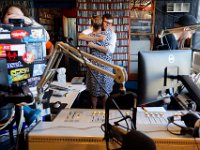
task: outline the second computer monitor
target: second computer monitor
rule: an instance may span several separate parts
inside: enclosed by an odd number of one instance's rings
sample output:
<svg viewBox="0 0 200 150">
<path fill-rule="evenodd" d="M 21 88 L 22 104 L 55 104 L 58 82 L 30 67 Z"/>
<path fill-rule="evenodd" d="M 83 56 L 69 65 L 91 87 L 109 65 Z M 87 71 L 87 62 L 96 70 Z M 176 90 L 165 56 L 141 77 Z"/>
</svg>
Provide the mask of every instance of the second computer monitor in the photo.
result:
<svg viewBox="0 0 200 150">
<path fill-rule="evenodd" d="M 163 50 L 161 51 L 147 51 L 139 52 L 138 57 L 138 104 L 140 105 L 147 104 L 158 101 L 168 96 L 168 91 L 169 91 L 174 88 L 176 88 L 178 84 L 178 80 L 171 78 L 176 78 L 177 75 L 188 75 L 191 73 L 191 69 L 192 51 L 190 50 Z"/>
</svg>

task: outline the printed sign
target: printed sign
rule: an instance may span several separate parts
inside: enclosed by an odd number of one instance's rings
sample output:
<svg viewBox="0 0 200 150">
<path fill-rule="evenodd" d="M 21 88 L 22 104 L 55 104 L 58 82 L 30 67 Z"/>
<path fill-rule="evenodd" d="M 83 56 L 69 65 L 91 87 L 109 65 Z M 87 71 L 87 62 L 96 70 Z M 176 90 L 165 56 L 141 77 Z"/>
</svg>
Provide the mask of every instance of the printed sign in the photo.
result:
<svg viewBox="0 0 200 150">
<path fill-rule="evenodd" d="M 21 39 L 27 36 L 28 36 L 28 32 L 24 30 L 15 30 L 11 32 L 11 37 L 15 39 Z"/>
<path fill-rule="evenodd" d="M 10 50 L 10 44 L 0 44 L 0 57 L 6 57 L 6 51 Z"/>
<path fill-rule="evenodd" d="M 6 51 L 6 54 L 7 62 L 14 62 L 18 61 L 17 57 L 18 59 L 18 51 Z"/>
<path fill-rule="evenodd" d="M 10 74 L 12 78 L 12 80 L 13 82 L 18 81 L 19 81 L 30 78 L 29 68 L 20 68 L 16 69 L 10 70 Z"/>
<path fill-rule="evenodd" d="M 21 61 L 17 61 L 19 62 L 7 63 L 7 68 L 10 69 L 23 67 L 23 65 Z"/>
<path fill-rule="evenodd" d="M 27 52 L 23 55 L 22 59 L 25 63 L 29 64 L 33 62 L 34 60 L 34 54 L 31 52 Z"/>
</svg>

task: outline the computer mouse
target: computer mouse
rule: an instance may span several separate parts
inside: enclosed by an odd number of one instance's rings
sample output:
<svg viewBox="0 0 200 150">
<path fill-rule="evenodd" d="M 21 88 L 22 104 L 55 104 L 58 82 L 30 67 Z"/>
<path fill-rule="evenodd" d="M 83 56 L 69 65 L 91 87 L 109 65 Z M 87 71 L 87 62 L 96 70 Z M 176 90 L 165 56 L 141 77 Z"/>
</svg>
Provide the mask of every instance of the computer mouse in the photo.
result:
<svg viewBox="0 0 200 150">
<path fill-rule="evenodd" d="M 56 101 L 53 105 L 53 108 L 58 109 L 61 107 L 62 103 L 60 101 Z"/>
</svg>

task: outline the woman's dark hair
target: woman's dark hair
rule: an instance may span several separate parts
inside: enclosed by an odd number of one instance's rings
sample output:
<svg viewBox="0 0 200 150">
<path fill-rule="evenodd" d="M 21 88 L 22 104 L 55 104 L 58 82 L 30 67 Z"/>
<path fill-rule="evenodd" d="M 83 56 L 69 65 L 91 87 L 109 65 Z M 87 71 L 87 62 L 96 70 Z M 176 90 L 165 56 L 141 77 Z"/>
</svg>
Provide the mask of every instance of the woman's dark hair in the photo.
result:
<svg viewBox="0 0 200 150">
<path fill-rule="evenodd" d="M 14 7 L 19 8 L 22 12 L 24 15 L 24 16 L 29 17 L 30 17 L 30 15 L 27 9 L 22 6 L 23 5 L 15 4 L 11 4 L 3 8 L 1 17 L 1 21 L 2 23 L 6 14 L 9 9 L 9 8 Z"/>
<path fill-rule="evenodd" d="M 92 21 L 93 25 L 92 23 L 93 28 L 97 30 L 101 28 L 102 26 L 102 17 L 100 16 L 97 16 L 93 17 L 91 21 Z"/>
<path fill-rule="evenodd" d="M 112 15 L 107 13 L 103 15 L 102 19 L 104 20 L 104 18 L 109 19 L 107 20 L 112 19 L 113 19 Z"/>
</svg>

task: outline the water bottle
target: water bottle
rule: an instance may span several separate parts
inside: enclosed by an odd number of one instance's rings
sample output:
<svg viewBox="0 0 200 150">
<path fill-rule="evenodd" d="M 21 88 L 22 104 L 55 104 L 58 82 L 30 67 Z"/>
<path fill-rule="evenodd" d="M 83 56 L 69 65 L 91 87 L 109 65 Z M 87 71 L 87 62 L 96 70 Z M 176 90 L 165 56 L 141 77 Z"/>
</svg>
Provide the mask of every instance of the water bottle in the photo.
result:
<svg viewBox="0 0 200 150">
<path fill-rule="evenodd" d="M 58 68 L 57 71 L 58 72 L 57 76 L 57 80 L 58 82 L 64 84 L 62 83 L 66 83 L 66 68 L 65 68 L 61 67 L 63 68 Z"/>
</svg>

